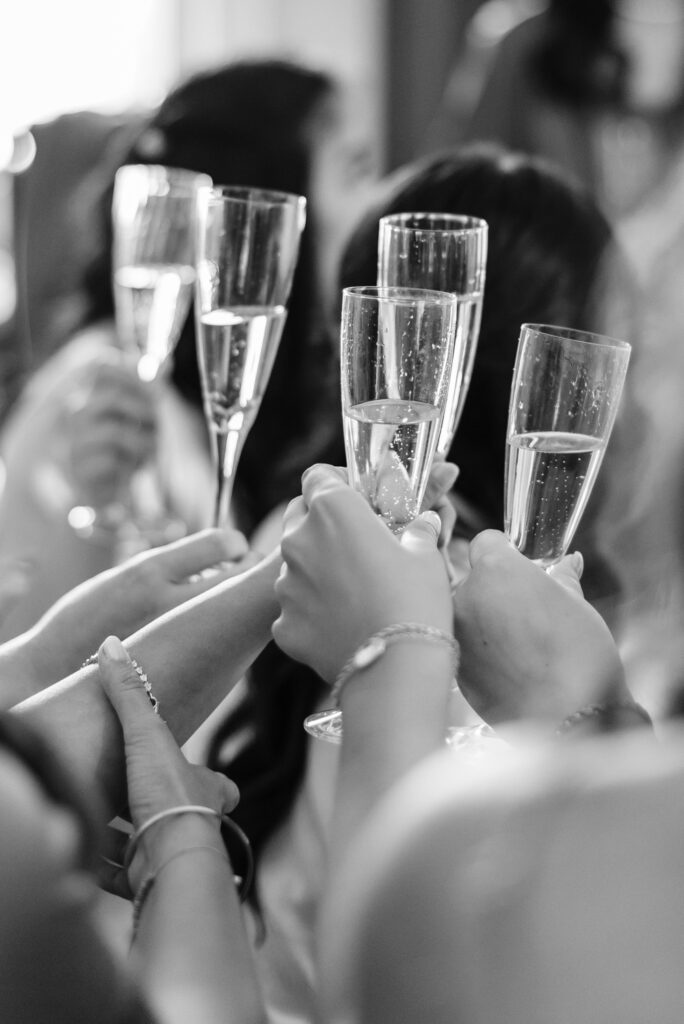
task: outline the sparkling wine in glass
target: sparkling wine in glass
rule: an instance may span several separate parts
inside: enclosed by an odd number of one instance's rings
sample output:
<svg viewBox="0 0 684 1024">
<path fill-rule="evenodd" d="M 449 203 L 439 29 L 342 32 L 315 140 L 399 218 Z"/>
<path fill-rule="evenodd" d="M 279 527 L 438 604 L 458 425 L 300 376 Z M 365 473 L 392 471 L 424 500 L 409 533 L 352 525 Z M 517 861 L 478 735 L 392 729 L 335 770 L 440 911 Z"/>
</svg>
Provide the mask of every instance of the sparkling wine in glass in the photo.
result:
<svg viewBox="0 0 684 1024">
<path fill-rule="evenodd" d="M 457 303 L 455 295 L 433 289 L 366 287 L 346 288 L 343 293 L 341 325 L 341 391 L 346 455 L 350 483 L 365 496 L 374 511 L 394 533 L 399 533 L 419 514 L 437 444 L 455 342 Z M 338 710 L 327 710 L 306 718 L 305 728 L 314 737 L 340 741 L 342 716 Z"/>
<path fill-rule="evenodd" d="M 209 176 L 185 170 L 155 165 L 126 165 L 116 173 L 112 210 L 113 230 L 113 280 L 117 328 L 123 344 L 137 357 L 138 374 L 142 380 L 151 381 L 168 370 L 171 358 L 189 311 L 195 278 L 195 235 L 196 201 L 198 188 L 211 185 Z"/>
<path fill-rule="evenodd" d="M 198 197 L 198 244 L 196 294 L 197 344 L 205 414 L 210 432 L 217 475 L 214 525 L 220 525 L 228 520 L 232 487 L 241 450 L 258 412 L 272 370 L 286 318 L 288 300 L 298 256 L 300 236 L 305 224 L 306 200 L 293 194 L 233 186 L 200 189 Z"/>
<path fill-rule="evenodd" d="M 505 530 L 515 547 L 545 569 L 559 561 L 567 552 L 593 489 L 614 423 L 627 370 L 631 348 L 628 343 L 589 332 L 554 326 L 523 324 L 516 357 L 509 408 L 505 486 Z"/>
<path fill-rule="evenodd" d="M 471 378 L 478 341 L 485 283 L 488 235 L 488 225 L 483 219 L 448 213 L 407 212 L 387 215 L 379 222 L 377 284 L 383 286 L 417 287 L 451 292 L 457 297 L 457 321 L 454 353 L 449 375 L 447 397 L 440 423 L 436 452 L 442 457 L 447 456 L 460 419 Z"/>
<path fill-rule="evenodd" d="M 135 358 L 139 379 L 151 383 L 169 373 L 173 353 L 189 311 L 195 278 L 194 255 L 197 189 L 211 184 L 211 177 L 187 170 L 156 165 L 125 165 L 116 172 L 112 205 L 112 276 L 117 334 L 120 345 Z M 106 508 L 76 508 L 71 510 L 69 521 L 84 535 L 97 532 L 98 522 L 104 528 L 117 530 L 127 551 L 168 541 L 185 531 L 183 524 L 166 511 L 161 487 L 154 466 L 142 467 L 133 477 L 130 491 Z"/>
</svg>

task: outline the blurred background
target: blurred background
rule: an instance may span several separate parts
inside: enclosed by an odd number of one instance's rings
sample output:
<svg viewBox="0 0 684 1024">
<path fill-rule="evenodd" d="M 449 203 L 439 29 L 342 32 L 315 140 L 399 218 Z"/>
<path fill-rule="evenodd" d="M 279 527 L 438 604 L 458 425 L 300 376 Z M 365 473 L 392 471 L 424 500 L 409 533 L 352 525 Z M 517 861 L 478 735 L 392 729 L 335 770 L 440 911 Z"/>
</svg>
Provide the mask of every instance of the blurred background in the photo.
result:
<svg viewBox="0 0 684 1024">
<path fill-rule="evenodd" d="M 447 95 L 452 136 L 475 104 L 491 54 L 500 38 L 516 23 L 545 6 L 532 0 L 344 0 L 191 0 L 117 0 L 116 4 L 78 0 L 26 0 L 4 8 L 0 47 L 0 339 L 5 365 L 19 349 L 15 339 L 26 332 L 26 302 L 38 309 L 45 290 L 67 289 L 68 258 L 56 266 L 55 251 L 69 254 L 70 238 L 64 222 L 64 199 L 100 157 L 111 139 L 157 105 L 171 88 L 191 74 L 245 57 L 283 57 L 328 71 L 347 86 L 366 124 L 378 173 L 386 172 L 441 143 L 438 109 Z M 34 207 L 46 190 L 53 201 L 40 204 L 40 236 L 48 241 L 42 262 L 34 238 L 27 238 L 26 207 Z M 23 256 L 31 248 L 30 280 L 17 283 L 17 276 L 28 273 Z M 12 367 L 4 365 L 2 380 L 13 379 Z"/>
</svg>

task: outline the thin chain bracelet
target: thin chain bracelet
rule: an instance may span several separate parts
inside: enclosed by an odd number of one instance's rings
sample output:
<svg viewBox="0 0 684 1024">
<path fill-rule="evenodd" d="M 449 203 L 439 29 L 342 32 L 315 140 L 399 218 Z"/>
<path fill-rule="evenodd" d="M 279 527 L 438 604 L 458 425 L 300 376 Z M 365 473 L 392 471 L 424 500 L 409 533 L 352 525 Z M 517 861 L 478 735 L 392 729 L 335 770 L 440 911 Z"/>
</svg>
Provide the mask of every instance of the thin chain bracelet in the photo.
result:
<svg viewBox="0 0 684 1024">
<path fill-rule="evenodd" d="M 420 640 L 440 644 L 450 648 L 454 662 L 454 675 L 458 669 L 460 650 L 458 643 L 452 635 L 435 627 L 419 623 L 406 622 L 389 625 L 374 634 L 361 644 L 340 670 L 332 688 L 331 696 L 334 707 L 339 707 L 339 701 L 343 689 L 351 677 L 357 672 L 370 666 L 385 653 L 389 644 L 402 640 Z"/>
<path fill-rule="evenodd" d="M 131 664 L 140 679 L 155 714 L 159 714 L 159 701 L 153 693 L 151 685 L 145 672 L 136 660 L 131 658 Z M 89 666 L 98 664 L 98 652 L 91 655 L 81 664 L 81 669 Z"/>
</svg>

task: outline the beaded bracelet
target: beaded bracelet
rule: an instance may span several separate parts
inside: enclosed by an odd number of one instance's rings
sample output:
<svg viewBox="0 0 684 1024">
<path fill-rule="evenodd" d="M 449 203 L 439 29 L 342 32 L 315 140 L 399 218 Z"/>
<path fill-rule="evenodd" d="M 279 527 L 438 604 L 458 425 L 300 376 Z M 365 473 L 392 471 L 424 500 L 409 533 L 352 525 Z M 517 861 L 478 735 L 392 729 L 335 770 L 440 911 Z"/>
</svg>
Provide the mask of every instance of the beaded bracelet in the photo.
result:
<svg viewBox="0 0 684 1024">
<path fill-rule="evenodd" d="M 147 675 L 139 664 L 135 659 L 131 658 L 130 660 L 133 668 L 138 675 L 142 683 L 155 714 L 159 714 L 159 702 L 153 692 Z M 97 652 L 88 657 L 81 665 L 82 668 L 98 664 L 98 656 Z"/>
<path fill-rule="evenodd" d="M 602 731 L 611 731 L 615 729 L 619 715 L 624 711 L 630 712 L 639 719 L 639 724 L 653 726 L 651 717 L 643 706 L 634 701 L 626 699 L 588 705 L 565 717 L 555 731 L 556 736 L 563 736 L 579 725 L 590 720 L 594 720 L 602 727 Z"/>
<path fill-rule="evenodd" d="M 406 622 L 390 625 L 378 631 L 362 643 L 343 666 L 333 684 L 331 695 L 334 706 L 338 708 L 342 691 L 349 680 L 355 673 L 370 666 L 383 656 L 390 644 L 403 640 L 421 640 L 446 645 L 451 649 L 454 661 L 454 675 L 457 671 L 460 653 L 459 645 L 453 636 L 435 627 L 419 623 Z"/>
</svg>

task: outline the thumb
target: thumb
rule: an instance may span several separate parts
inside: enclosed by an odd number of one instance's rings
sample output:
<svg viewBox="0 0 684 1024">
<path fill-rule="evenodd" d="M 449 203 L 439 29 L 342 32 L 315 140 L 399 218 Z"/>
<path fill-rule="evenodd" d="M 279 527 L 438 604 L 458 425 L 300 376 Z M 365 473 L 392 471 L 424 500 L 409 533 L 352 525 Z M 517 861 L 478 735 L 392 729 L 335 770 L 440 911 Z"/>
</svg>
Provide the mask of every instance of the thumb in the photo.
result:
<svg viewBox="0 0 684 1024">
<path fill-rule="evenodd" d="M 344 490 L 349 488 L 346 471 L 341 468 L 318 462 L 305 471 L 302 477 L 302 495 L 308 508 L 314 498 L 330 491 Z"/>
<path fill-rule="evenodd" d="M 548 575 L 552 576 L 556 581 L 567 589 L 583 598 L 583 593 L 580 582 L 584 566 L 583 557 L 579 551 L 577 551 L 569 555 L 564 556 L 560 561 L 548 569 Z"/>
<path fill-rule="evenodd" d="M 134 665 L 126 649 L 117 637 L 109 636 L 98 649 L 98 665 L 101 684 L 121 724 L 125 737 L 142 724 L 150 720 L 145 716 L 153 716 L 153 707 L 144 686 L 144 681 Z"/>
<path fill-rule="evenodd" d="M 428 511 L 422 513 L 407 526 L 401 533 L 400 540 L 402 546 L 417 554 L 428 554 L 436 550 L 441 528 L 441 521 L 439 515 L 433 511 Z"/>
</svg>

